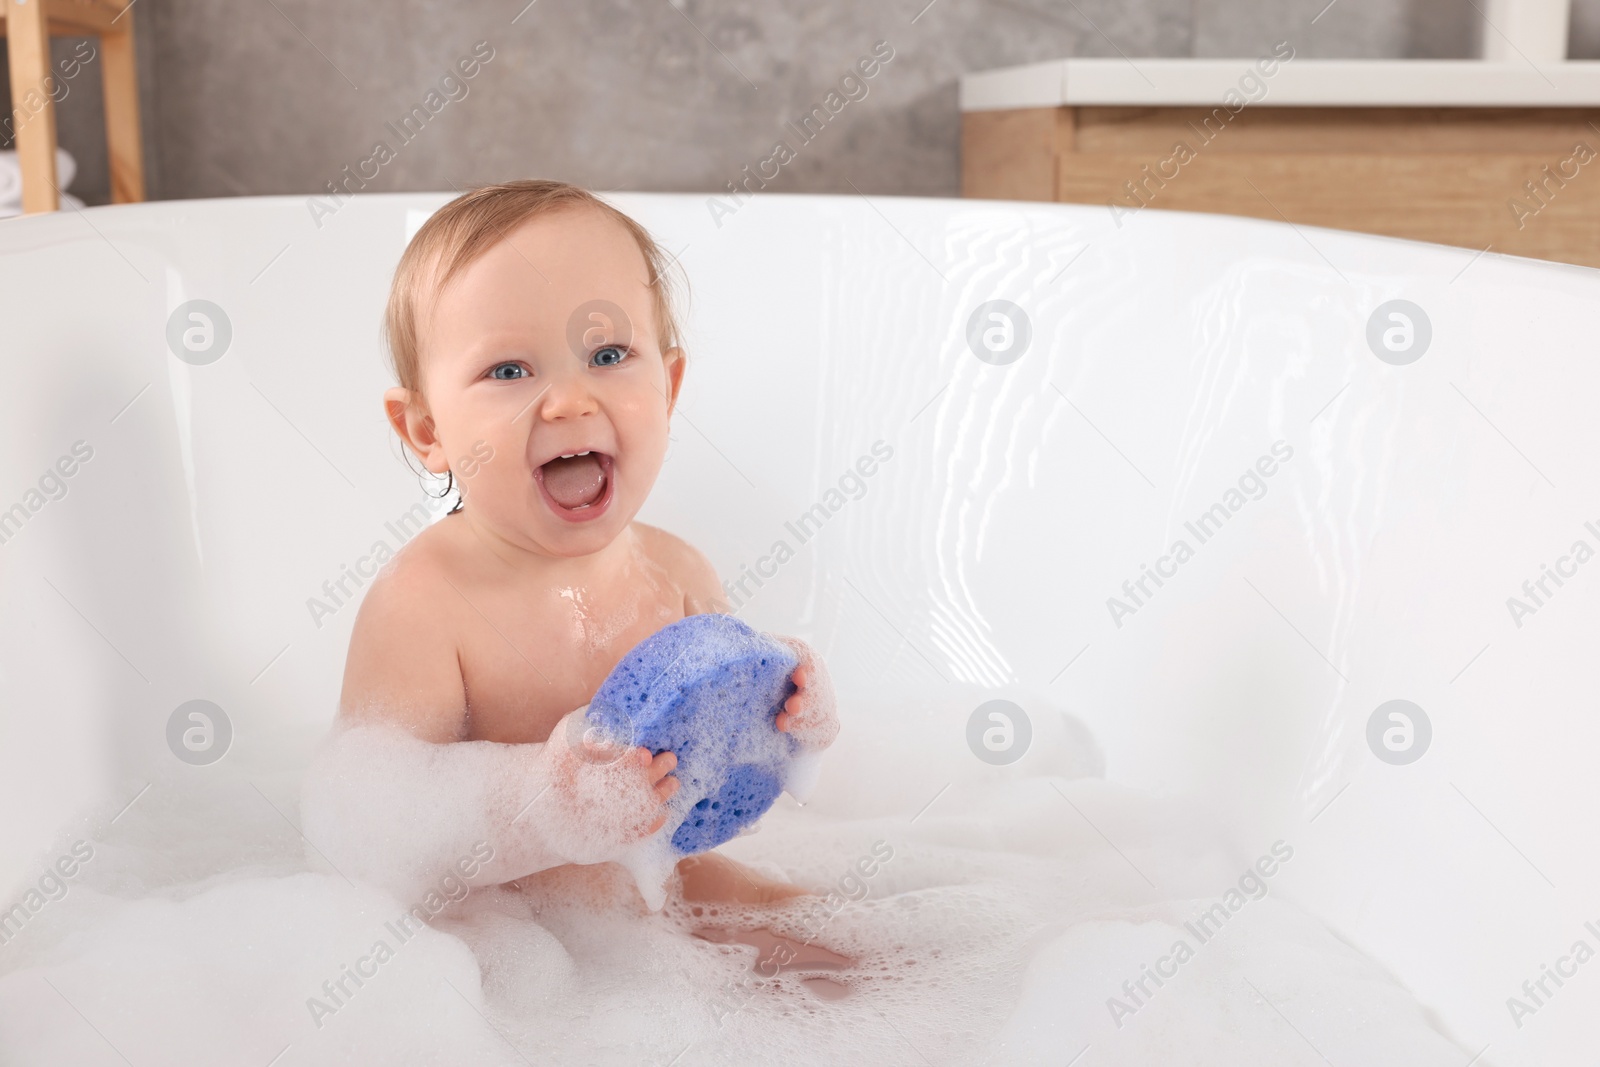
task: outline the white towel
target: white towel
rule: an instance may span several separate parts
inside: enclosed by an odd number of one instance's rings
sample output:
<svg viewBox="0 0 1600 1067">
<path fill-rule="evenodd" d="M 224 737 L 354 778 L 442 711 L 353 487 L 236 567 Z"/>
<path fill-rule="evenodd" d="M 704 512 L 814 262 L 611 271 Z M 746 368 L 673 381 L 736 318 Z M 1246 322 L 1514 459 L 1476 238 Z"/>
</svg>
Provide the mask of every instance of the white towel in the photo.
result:
<svg viewBox="0 0 1600 1067">
<path fill-rule="evenodd" d="M 0 208 L 15 206 L 20 207 L 22 188 L 20 160 L 15 150 L 0 151 Z M 76 163 L 71 154 L 63 148 L 58 147 L 56 159 L 57 165 L 57 185 L 64 193 L 70 186 L 76 175 Z"/>
<path fill-rule="evenodd" d="M 86 206 L 80 199 L 68 193 L 61 193 L 60 211 L 81 210 Z M 22 215 L 20 204 L 15 203 L 0 204 L 0 220 Z"/>
</svg>

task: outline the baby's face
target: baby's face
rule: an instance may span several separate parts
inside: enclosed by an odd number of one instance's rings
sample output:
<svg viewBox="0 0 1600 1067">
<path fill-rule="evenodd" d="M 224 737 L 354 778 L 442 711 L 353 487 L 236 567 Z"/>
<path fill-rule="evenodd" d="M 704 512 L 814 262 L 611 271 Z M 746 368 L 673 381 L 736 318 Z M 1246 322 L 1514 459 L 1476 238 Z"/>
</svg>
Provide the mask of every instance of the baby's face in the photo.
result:
<svg viewBox="0 0 1600 1067">
<path fill-rule="evenodd" d="M 422 389 L 435 440 L 423 458 L 435 473 L 452 470 L 465 500 L 467 521 L 509 544 L 547 556 L 575 557 L 594 553 L 613 541 L 636 515 L 659 473 L 667 447 L 669 418 L 684 369 L 681 350 L 662 351 L 647 263 L 633 238 L 621 225 L 597 211 L 578 208 L 531 220 L 513 231 L 452 281 L 419 323 Z"/>
</svg>

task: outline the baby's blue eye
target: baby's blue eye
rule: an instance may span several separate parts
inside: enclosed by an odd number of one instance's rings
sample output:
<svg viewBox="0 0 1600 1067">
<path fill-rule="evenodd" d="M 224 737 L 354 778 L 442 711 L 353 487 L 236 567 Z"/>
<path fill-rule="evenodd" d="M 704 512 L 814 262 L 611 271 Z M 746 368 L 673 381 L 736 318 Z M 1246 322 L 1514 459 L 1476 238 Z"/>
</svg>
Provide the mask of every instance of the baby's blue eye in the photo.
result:
<svg viewBox="0 0 1600 1067">
<path fill-rule="evenodd" d="M 495 365 L 489 373 L 490 377 L 497 380 L 513 380 L 527 376 L 527 371 L 521 364 L 510 362 Z"/>
<path fill-rule="evenodd" d="M 618 346 L 613 345 L 603 347 L 595 351 L 591 357 L 591 366 L 613 366 L 623 361 L 627 354 L 626 350 Z"/>
</svg>

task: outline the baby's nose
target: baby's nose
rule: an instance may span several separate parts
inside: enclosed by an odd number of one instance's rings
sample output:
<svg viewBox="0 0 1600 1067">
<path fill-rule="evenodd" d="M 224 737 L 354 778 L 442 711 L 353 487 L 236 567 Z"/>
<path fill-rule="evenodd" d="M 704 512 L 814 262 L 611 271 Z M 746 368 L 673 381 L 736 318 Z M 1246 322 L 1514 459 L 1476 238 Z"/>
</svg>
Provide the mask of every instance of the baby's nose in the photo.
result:
<svg viewBox="0 0 1600 1067">
<path fill-rule="evenodd" d="M 543 417 L 549 420 L 572 418 L 592 414 L 598 409 L 597 402 L 579 374 L 551 382 L 542 400 L 541 406 Z"/>
</svg>

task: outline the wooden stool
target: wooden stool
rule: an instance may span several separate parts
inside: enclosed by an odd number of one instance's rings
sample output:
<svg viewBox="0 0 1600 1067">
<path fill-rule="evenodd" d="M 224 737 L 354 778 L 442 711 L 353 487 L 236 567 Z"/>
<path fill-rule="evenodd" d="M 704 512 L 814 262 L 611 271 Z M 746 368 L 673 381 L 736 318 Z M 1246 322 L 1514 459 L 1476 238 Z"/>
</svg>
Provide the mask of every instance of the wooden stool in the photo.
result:
<svg viewBox="0 0 1600 1067">
<path fill-rule="evenodd" d="M 51 67 L 49 36 L 98 36 L 105 109 L 111 192 L 113 203 L 139 202 L 145 198 L 131 2 L 125 5 L 115 0 L 0 0 L 0 30 L 7 38 L 15 138 L 22 174 L 23 209 L 26 214 L 58 210 L 60 203 L 56 167 L 57 133 L 51 86 L 60 78 Z M 43 100 L 36 112 L 30 103 Z"/>
</svg>

